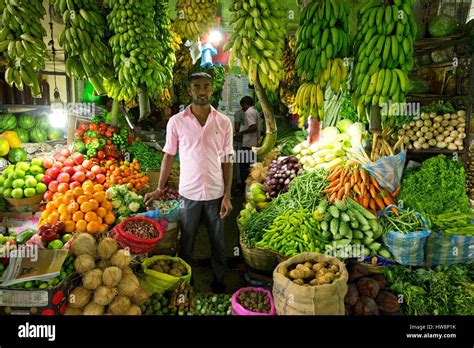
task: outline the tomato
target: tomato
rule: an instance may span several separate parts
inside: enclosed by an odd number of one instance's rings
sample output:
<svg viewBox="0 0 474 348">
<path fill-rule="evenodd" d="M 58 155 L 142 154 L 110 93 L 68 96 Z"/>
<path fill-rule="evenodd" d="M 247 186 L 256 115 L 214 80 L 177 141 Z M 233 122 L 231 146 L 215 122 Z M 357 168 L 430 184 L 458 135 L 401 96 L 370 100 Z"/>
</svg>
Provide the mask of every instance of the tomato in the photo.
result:
<svg viewBox="0 0 474 348">
<path fill-rule="evenodd" d="M 95 123 L 90 123 L 89 128 L 89 130 L 93 131 L 97 131 L 98 129 L 98 125 Z"/>
<path fill-rule="evenodd" d="M 81 124 L 79 129 L 83 131 L 83 132 L 89 130 L 89 125 L 84 123 Z"/>
<path fill-rule="evenodd" d="M 101 150 L 97 152 L 97 157 L 102 160 L 103 159 L 106 157 L 104 151 Z"/>
</svg>

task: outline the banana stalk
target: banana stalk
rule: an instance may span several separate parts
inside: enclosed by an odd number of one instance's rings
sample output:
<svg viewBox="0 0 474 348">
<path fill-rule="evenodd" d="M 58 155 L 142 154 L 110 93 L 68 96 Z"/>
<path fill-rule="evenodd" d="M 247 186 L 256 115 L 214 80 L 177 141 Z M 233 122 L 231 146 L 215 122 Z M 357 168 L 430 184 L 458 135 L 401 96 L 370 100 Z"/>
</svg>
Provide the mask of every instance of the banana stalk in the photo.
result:
<svg viewBox="0 0 474 348">
<path fill-rule="evenodd" d="M 261 147 L 253 147 L 252 151 L 256 153 L 260 162 L 262 157 L 272 150 L 276 142 L 277 136 L 277 129 L 276 122 L 272 108 L 265 91 L 261 83 L 260 78 L 258 72 L 254 82 L 255 91 L 258 99 L 260 101 L 264 116 L 266 128 L 266 132 L 264 140 Z"/>
<path fill-rule="evenodd" d="M 146 86 L 138 89 L 137 93 L 139 101 L 139 109 L 140 111 L 139 122 L 143 120 L 151 114 L 151 110 L 150 101 L 146 90 Z"/>
<path fill-rule="evenodd" d="M 111 116 L 111 120 L 110 118 L 111 125 L 117 125 L 118 123 L 119 106 L 119 101 L 115 99 L 114 99 L 112 103 Z"/>
</svg>

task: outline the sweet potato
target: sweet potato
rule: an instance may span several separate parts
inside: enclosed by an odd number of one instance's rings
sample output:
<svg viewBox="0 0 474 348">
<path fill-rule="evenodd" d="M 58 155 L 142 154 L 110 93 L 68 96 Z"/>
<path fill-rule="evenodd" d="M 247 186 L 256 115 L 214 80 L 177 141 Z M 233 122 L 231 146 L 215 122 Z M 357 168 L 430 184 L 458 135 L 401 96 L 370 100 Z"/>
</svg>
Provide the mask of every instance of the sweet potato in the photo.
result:
<svg viewBox="0 0 474 348">
<path fill-rule="evenodd" d="M 352 283 L 368 275 L 368 272 L 366 268 L 360 264 L 356 262 L 348 264 L 349 278 L 348 283 Z"/>
<path fill-rule="evenodd" d="M 348 291 L 345 297 L 344 301 L 346 305 L 353 306 L 357 301 L 359 297 L 359 293 L 355 284 L 350 284 L 348 287 Z"/>
<path fill-rule="evenodd" d="M 355 315 L 379 315 L 379 309 L 376 303 L 372 298 L 365 296 L 360 296 L 356 303 L 355 304 L 352 308 Z"/>
<path fill-rule="evenodd" d="M 357 288 L 360 294 L 360 295 L 365 296 L 376 299 L 380 289 L 378 284 L 377 281 L 371 278 L 363 278 L 357 281 Z"/>
<path fill-rule="evenodd" d="M 375 300 L 380 310 L 387 313 L 395 313 L 399 311 L 400 309 L 400 303 L 398 302 L 398 298 L 393 294 L 389 292 L 385 291 L 381 291 L 378 295 Z"/>
<path fill-rule="evenodd" d="M 386 289 L 385 288 L 387 284 L 387 281 L 384 275 L 382 274 L 374 274 L 370 276 L 372 278 L 377 281 L 377 282 L 379 285 L 380 290 Z"/>
</svg>

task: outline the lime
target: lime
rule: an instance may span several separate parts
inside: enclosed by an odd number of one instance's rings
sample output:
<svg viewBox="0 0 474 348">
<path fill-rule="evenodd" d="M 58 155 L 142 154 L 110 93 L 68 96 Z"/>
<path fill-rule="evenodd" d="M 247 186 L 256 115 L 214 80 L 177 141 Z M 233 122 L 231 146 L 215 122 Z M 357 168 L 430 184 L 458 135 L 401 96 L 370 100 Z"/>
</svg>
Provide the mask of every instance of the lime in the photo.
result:
<svg viewBox="0 0 474 348">
<path fill-rule="evenodd" d="M 42 184 L 41 182 L 36 185 L 36 190 L 38 194 L 46 192 L 47 188 L 47 187 L 43 182 Z"/>
<path fill-rule="evenodd" d="M 44 173 L 43 172 L 43 171 L 42 167 L 34 165 L 30 167 L 30 170 L 31 174 L 35 175 L 40 174 Z"/>
<path fill-rule="evenodd" d="M 31 161 L 31 165 L 34 166 L 39 166 L 41 167 L 43 163 L 43 159 L 41 158 L 33 158 Z"/>
<path fill-rule="evenodd" d="M 42 182 L 42 180 L 44 176 L 44 174 L 37 174 L 35 177 L 35 178 L 37 181 L 38 182 Z"/>
<path fill-rule="evenodd" d="M 48 248 L 53 249 L 61 249 L 63 246 L 64 245 L 62 241 L 58 239 L 53 241 L 52 241 L 48 244 Z"/>
<path fill-rule="evenodd" d="M 19 188 L 16 188 L 12 190 L 11 194 L 12 198 L 19 199 L 23 198 L 23 189 Z"/>
<path fill-rule="evenodd" d="M 0 186 L 3 186 L 4 180 L 5 182 L 5 177 L 4 176 L 0 176 Z"/>
<path fill-rule="evenodd" d="M 3 193 L 3 197 L 6 198 L 11 198 L 12 189 L 11 188 L 8 188 L 4 189 Z"/>
<path fill-rule="evenodd" d="M 63 243 L 67 243 L 67 241 L 68 241 L 72 238 L 72 234 L 65 234 L 61 237 L 63 238 L 61 239 Z"/>
<path fill-rule="evenodd" d="M 15 168 L 15 169 L 19 169 L 25 171 L 23 172 L 27 172 L 30 168 L 30 164 L 26 162 L 22 162 L 24 161 L 16 163 Z"/>
<path fill-rule="evenodd" d="M 15 179 L 14 171 L 12 171 L 8 173 L 8 178 L 13 180 L 14 179 Z"/>
<path fill-rule="evenodd" d="M 22 179 L 17 179 L 12 182 L 12 187 L 15 189 L 19 188 L 23 188 L 25 184 L 25 181 Z"/>
<path fill-rule="evenodd" d="M 37 183 L 39 183 L 35 180 L 37 179 L 31 178 L 27 178 L 29 179 L 26 179 L 24 183 L 26 187 L 31 188 L 36 188 Z"/>
<path fill-rule="evenodd" d="M 21 169 L 15 169 L 14 174 L 14 179 L 23 179 L 25 177 L 26 173 L 26 172 Z"/>
<path fill-rule="evenodd" d="M 7 180 L 6 178 L 3 184 L 3 187 L 6 188 L 10 188 L 12 187 L 13 179 L 9 178 Z"/>
<path fill-rule="evenodd" d="M 36 195 L 36 191 L 35 188 L 25 188 L 24 191 L 24 196 L 27 197 L 32 197 Z"/>
</svg>

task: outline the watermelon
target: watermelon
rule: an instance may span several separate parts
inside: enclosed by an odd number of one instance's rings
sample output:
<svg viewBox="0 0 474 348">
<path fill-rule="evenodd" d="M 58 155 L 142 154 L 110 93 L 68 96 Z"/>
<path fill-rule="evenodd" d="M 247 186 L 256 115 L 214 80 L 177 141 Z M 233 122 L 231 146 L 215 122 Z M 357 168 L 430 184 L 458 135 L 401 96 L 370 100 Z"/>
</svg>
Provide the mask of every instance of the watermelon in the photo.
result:
<svg viewBox="0 0 474 348">
<path fill-rule="evenodd" d="M 36 119 L 31 115 L 25 114 L 18 116 L 18 124 L 21 128 L 28 129 L 32 129 L 36 124 Z"/>
<path fill-rule="evenodd" d="M 432 37 L 443 37 L 455 34 L 458 28 L 458 24 L 455 18 L 446 14 L 442 14 L 437 16 L 432 19 L 428 26 L 428 31 Z"/>
<path fill-rule="evenodd" d="M 56 140 L 61 140 L 63 137 L 63 130 L 58 128 L 51 128 L 48 133 L 48 139 L 53 141 Z"/>
<path fill-rule="evenodd" d="M 19 138 L 22 143 L 28 143 L 29 141 L 29 137 L 28 130 L 27 130 L 23 128 L 16 128 L 16 130 L 15 130 Z"/>
<path fill-rule="evenodd" d="M 11 149 L 8 156 L 8 160 L 12 163 L 24 162 L 27 158 L 27 154 L 25 150 L 21 148 L 13 148 L 15 149 Z"/>
<path fill-rule="evenodd" d="M 48 115 L 43 115 L 38 118 L 37 125 L 35 125 L 39 128 L 47 130 L 50 126 Z"/>
<path fill-rule="evenodd" d="M 14 130 L 17 126 L 17 121 L 16 117 L 12 114 L 6 114 L 2 116 L 1 115 L 0 124 L 0 128 L 2 132 L 5 131 Z"/>
<path fill-rule="evenodd" d="M 31 130 L 30 129 L 29 135 L 31 142 L 35 143 L 44 142 L 47 140 L 47 132 L 44 130 L 39 128 L 35 128 Z"/>
</svg>

